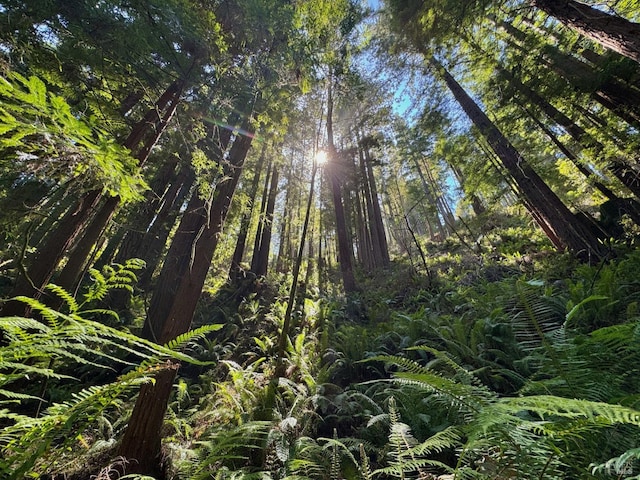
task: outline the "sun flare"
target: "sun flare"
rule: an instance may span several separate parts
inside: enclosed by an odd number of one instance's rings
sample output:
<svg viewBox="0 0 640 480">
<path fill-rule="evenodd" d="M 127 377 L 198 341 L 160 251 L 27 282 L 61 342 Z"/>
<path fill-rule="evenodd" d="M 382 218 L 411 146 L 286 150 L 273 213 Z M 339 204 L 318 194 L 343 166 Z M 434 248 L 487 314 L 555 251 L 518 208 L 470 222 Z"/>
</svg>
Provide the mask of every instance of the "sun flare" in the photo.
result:
<svg viewBox="0 0 640 480">
<path fill-rule="evenodd" d="M 328 160 L 327 152 L 323 150 L 318 150 L 315 155 L 315 160 L 316 164 L 320 166 L 325 164 Z"/>
</svg>

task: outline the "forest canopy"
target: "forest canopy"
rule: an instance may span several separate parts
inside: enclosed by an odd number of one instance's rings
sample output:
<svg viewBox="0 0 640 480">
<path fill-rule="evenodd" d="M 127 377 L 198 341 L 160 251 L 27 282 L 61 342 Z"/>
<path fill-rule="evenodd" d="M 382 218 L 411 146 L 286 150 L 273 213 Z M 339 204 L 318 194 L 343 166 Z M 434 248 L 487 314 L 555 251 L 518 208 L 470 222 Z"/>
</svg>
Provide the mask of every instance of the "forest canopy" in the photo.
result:
<svg viewBox="0 0 640 480">
<path fill-rule="evenodd" d="M 0 477 L 10 479 L 365 479 L 640 479 L 640 283 L 640 2 L 636 0 L 490 0 L 421 2 L 408 0 L 0 0 Z"/>
</svg>

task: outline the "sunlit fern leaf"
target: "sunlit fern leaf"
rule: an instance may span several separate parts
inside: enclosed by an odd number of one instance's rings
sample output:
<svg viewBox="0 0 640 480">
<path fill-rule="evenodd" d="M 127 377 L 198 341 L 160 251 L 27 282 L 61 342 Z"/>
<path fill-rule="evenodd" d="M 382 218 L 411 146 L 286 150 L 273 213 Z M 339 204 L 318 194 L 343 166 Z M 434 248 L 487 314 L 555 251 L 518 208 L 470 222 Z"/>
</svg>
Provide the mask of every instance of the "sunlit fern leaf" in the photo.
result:
<svg viewBox="0 0 640 480">
<path fill-rule="evenodd" d="M 12 299 L 16 300 L 26 304 L 40 315 L 49 322 L 49 325 L 55 328 L 57 324 L 59 318 L 63 317 L 64 315 L 54 310 L 35 299 L 23 296 L 18 296 Z"/>
<path fill-rule="evenodd" d="M 579 418 L 584 418 L 594 421 L 610 424 L 629 424 L 640 426 L 640 412 L 623 406 L 612 404 L 584 400 L 541 395 L 542 396 L 532 396 L 501 399 L 492 406 L 497 413 L 501 411 L 507 413 L 516 414 L 521 411 L 528 411 L 538 414 L 543 420 L 550 417 Z"/>
<path fill-rule="evenodd" d="M 251 451 L 261 449 L 273 424 L 269 422 L 258 422 L 254 421 L 243 424 L 233 428 L 225 428 L 206 434 L 207 440 L 196 442 L 196 456 L 180 466 L 182 472 L 192 480 L 209 479 L 212 474 L 224 467 L 227 471 L 245 474 L 250 472 L 243 471 L 241 467 Z"/>
<path fill-rule="evenodd" d="M 62 374 L 50 368 L 36 365 L 29 365 L 24 362 L 12 361 L 2 361 L 0 364 L 3 369 L 10 369 L 13 373 L 12 375 L 8 375 L 2 379 L 2 385 L 6 384 L 10 380 L 14 380 L 18 378 L 22 378 L 31 374 L 34 378 L 39 375 L 47 378 L 66 379 L 75 379 L 68 375 Z M 49 353 L 51 349 L 46 352 Z"/>
<path fill-rule="evenodd" d="M 460 445 L 462 439 L 462 435 L 458 427 L 450 426 L 443 430 L 436 433 L 426 440 L 411 448 L 409 455 L 416 456 L 423 456 L 427 454 L 439 453 L 445 450 L 454 448 Z"/>
<path fill-rule="evenodd" d="M 471 411 L 477 411 L 492 401 L 492 397 L 487 397 L 487 392 L 482 389 L 478 389 L 471 385 L 465 385 L 430 372 L 419 373 L 399 372 L 393 375 L 397 382 L 420 386 L 426 390 L 443 396 L 447 398 L 451 405 Z"/>
<path fill-rule="evenodd" d="M 49 284 L 44 288 L 52 292 L 62 300 L 63 300 L 69 310 L 70 313 L 75 313 L 79 311 L 79 306 L 75 298 L 63 288 L 57 285 L 53 284 Z"/>
<path fill-rule="evenodd" d="M 0 317 L 0 328 L 9 336 L 16 334 L 24 335 L 28 330 L 44 332 L 45 333 L 51 331 L 50 327 L 35 319 L 20 317 Z"/>
<path fill-rule="evenodd" d="M 182 347 L 186 344 L 190 342 L 203 337 L 208 333 L 217 331 L 221 329 L 224 325 L 220 324 L 216 324 L 212 325 L 206 325 L 201 327 L 197 329 L 191 330 L 179 336 L 167 343 L 167 348 L 174 351 Z"/>
<path fill-rule="evenodd" d="M 0 396 L 10 400 L 0 401 L 0 405 L 5 404 L 18 402 L 22 400 L 42 400 L 41 398 L 33 395 L 25 394 L 4 389 L 0 388 Z"/>
<path fill-rule="evenodd" d="M 347 443 L 355 444 L 356 439 L 346 439 L 338 439 L 337 435 L 333 438 L 326 438 L 322 437 L 318 438 L 318 443 L 324 443 L 323 450 L 331 450 L 333 456 L 341 457 L 343 454 L 356 468 L 359 464 L 359 463 L 352 452 Z M 336 461 L 338 468 L 341 463 L 340 459 L 335 461 L 332 457 L 332 463 Z"/>
<path fill-rule="evenodd" d="M 524 350 L 529 351 L 544 345 L 547 341 L 547 336 L 553 332 L 561 331 L 565 316 L 564 306 L 559 301 L 544 295 L 540 285 L 519 281 L 516 285 L 515 297 L 508 302 L 506 310 L 510 317 L 516 339 Z"/>
</svg>

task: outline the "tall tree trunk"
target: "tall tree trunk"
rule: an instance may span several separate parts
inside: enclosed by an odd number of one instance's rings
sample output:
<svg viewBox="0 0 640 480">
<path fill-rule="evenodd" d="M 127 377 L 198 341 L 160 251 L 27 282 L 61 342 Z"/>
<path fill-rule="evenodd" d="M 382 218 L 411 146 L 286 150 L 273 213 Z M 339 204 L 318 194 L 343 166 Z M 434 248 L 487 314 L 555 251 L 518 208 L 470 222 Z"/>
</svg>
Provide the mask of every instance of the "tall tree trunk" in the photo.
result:
<svg viewBox="0 0 640 480">
<path fill-rule="evenodd" d="M 243 258 L 246 245 L 247 236 L 254 209 L 260 178 L 262 173 L 262 169 L 266 155 L 267 142 L 263 142 L 261 152 L 257 163 L 255 167 L 254 174 L 249 193 L 249 203 L 248 210 L 243 211 L 240 228 L 230 267 L 229 276 L 232 281 L 236 281 L 241 270 L 241 263 Z"/>
<path fill-rule="evenodd" d="M 299 274 L 304 250 L 313 199 L 314 188 L 317 169 L 317 165 L 314 164 L 312 172 L 310 191 L 307 203 L 299 247 L 295 262 L 287 307 L 283 321 L 283 327 L 279 337 L 277 357 L 278 363 L 274 377 L 277 378 L 284 374 L 284 365 L 283 361 L 287 343 L 291 329 L 292 324 L 291 320 L 293 308 L 296 302 L 296 294 Z"/>
<path fill-rule="evenodd" d="M 70 208 L 60 221 L 56 229 L 48 235 L 43 245 L 31 260 L 31 265 L 28 270 L 24 270 L 19 273 L 10 297 L 21 295 L 28 297 L 39 298 L 44 288 L 51 278 L 58 263 L 66 251 L 80 232 L 101 198 L 100 190 L 93 190 L 83 195 L 80 200 L 74 208 Z M 5 303 L 0 314 L 2 316 L 26 316 L 31 311 L 23 302 L 10 301 Z"/>
<path fill-rule="evenodd" d="M 558 137 L 531 112 L 525 107 L 521 105 L 524 111 L 558 148 L 574 165 L 596 189 L 602 193 L 606 197 L 613 200 L 619 198 L 610 189 L 599 181 L 597 176 L 586 166 L 582 163 L 574 153 L 565 145 L 560 141 Z"/>
<path fill-rule="evenodd" d="M 225 179 L 216 186 L 213 200 L 207 209 L 207 202 L 194 194 L 181 221 L 163 266 L 157 287 L 152 298 L 148 315 L 143 330 L 143 336 L 159 343 L 165 343 L 188 331 L 231 203 L 253 135 L 242 135 L 238 134 L 229 152 L 229 161 L 225 173 Z M 146 384 L 142 387 L 119 449 L 119 454 L 132 461 L 130 473 L 157 474 L 160 462 L 160 432 L 173 381 L 178 368 L 171 366 L 158 373 L 155 383 Z M 246 121 L 243 130 L 250 128 Z"/>
<path fill-rule="evenodd" d="M 288 255 L 289 250 L 288 245 L 290 241 L 290 222 L 288 213 L 289 211 L 289 189 L 287 189 L 283 214 L 282 221 L 280 225 L 279 245 L 276 264 L 276 271 L 279 273 L 283 273 L 288 270 L 288 266 L 290 259 Z"/>
<path fill-rule="evenodd" d="M 640 24 L 632 22 L 621 17 L 607 13 L 584 3 L 573 0 L 530 0 L 533 5 L 547 13 L 566 26 L 575 30 L 597 43 L 620 54 L 640 63 Z"/>
<path fill-rule="evenodd" d="M 371 250 L 373 263 L 367 267 L 371 270 L 383 265 L 384 261 L 382 253 L 379 248 L 381 244 L 378 238 L 379 233 L 374 218 L 371 193 L 367 175 L 364 154 L 364 148 L 361 144 L 361 142 L 358 138 L 359 177 L 356 174 L 356 178 L 359 178 L 359 182 L 362 186 L 364 200 L 364 204 L 360 206 L 361 216 L 366 216 L 367 221 L 361 220 L 366 229 L 365 233 L 367 242 L 366 248 Z M 362 202 L 358 201 L 359 205 Z"/>
<path fill-rule="evenodd" d="M 595 69 L 589 65 L 551 45 L 547 45 L 542 48 L 543 55 L 540 59 L 541 63 L 561 77 L 573 88 L 591 96 L 591 98 L 629 124 L 637 127 L 640 123 L 640 92 L 636 89 L 617 80 L 603 75 L 601 71 Z M 531 52 L 526 46 L 527 37 L 526 33 L 507 22 L 501 22 L 497 24 L 504 29 L 515 41 L 509 43 L 514 46 L 525 56 L 530 56 Z"/>
<path fill-rule="evenodd" d="M 465 112 L 486 139 L 517 186 L 526 206 L 530 213 L 556 247 L 561 250 L 568 249 L 583 258 L 600 257 L 601 253 L 599 240 L 585 224 L 568 209 L 548 186 L 526 162 L 519 153 L 495 126 L 487 116 L 441 64 L 432 58 L 432 63 L 442 75 L 448 87 Z"/>
<path fill-rule="evenodd" d="M 259 219 L 255 236 L 251 265 L 251 271 L 255 274 L 258 268 L 258 262 L 261 242 L 263 237 L 263 230 L 265 229 L 266 221 L 266 213 L 268 198 L 269 184 L 274 166 L 273 159 L 269 159 L 263 187 L 259 215 Z"/>
<path fill-rule="evenodd" d="M 138 250 L 132 254 L 132 258 L 140 258 L 145 261 L 146 266 L 139 276 L 138 287 L 144 291 L 148 290 L 154 273 L 162 260 L 161 255 L 165 247 L 171 231 L 175 225 L 185 201 L 191 191 L 196 179 L 195 174 L 190 166 L 184 166 L 177 180 L 165 194 L 162 205 L 151 227 L 146 233 Z"/>
<path fill-rule="evenodd" d="M 334 141 L 333 128 L 333 105 L 332 74 L 328 81 L 327 116 L 326 123 L 329 161 L 325 169 L 329 178 L 334 206 L 336 221 L 336 228 L 338 240 L 338 255 L 343 282 L 344 289 L 347 294 L 357 291 L 357 287 L 353 273 L 352 260 L 353 250 L 350 242 L 348 236 L 340 182 L 341 167 Z"/>
<path fill-rule="evenodd" d="M 124 225 L 119 229 L 124 230 L 124 235 L 119 235 L 121 240 L 117 245 L 108 247 L 115 252 L 114 263 L 122 263 L 129 259 L 134 257 L 135 252 L 139 252 L 140 246 L 147 231 L 154 221 L 167 193 L 173 188 L 176 183 L 178 175 L 176 168 L 178 161 L 177 155 L 173 155 L 157 171 L 141 205 L 136 205 L 123 221 Z"/>
<path fill-rule="evenodd" d="M 257 277 L 266 276 L 268 268 L 268 263 L 271 244 L 273 218 L 274 214 L 275 202 L 278 190 L 278 168 L 274 165 L 271 178 L 268 198 L 264 218 L 264 225 L 261 233 L 261 237 L 258 251 L 253 254 L 256 255 L 256 266 L 254 272 Z"/>
<path fill-rule="evenodd" d="M 131 219 L 130 225 L 140 225 L 136 231 L 129 227 L 113 262 L 121 264 L 132 258 L 139 258 L 145 261 L 145 267 L 138 277 L 137 290 L 145 290 L 145 281 L 152 276 L 158 261 L 155 257 L 159 256 L 166 241 L 169 231 L 175 222 L 175 218 L 169 225 L 165 225 L 170 212 L 181 205 L 193 182 L 195 177 L 189 165 L 184 165 L 162 192 L 149 203 L 153 205 L 153 210 L 145 208 L 141 215 Z M 109 308 L 119 313 L 126 312 L 126 308 L 132 294 L 128 289 L 118 289 L 110 293 L 108 300 Z M 165 235 L 159 246 L 155 246 L 155 241 L 160 241 L 160 237 L 166 229 Z M 186 190 L 181 196 L 179 193 Z"/>
<path fill-rule="evenodd" d="M 580 126 L 529 87 L 518 80 L 510 72 L 498 67 L 500 74 L 505 78 L 532 103 L 542 110 L 547 116 L 559 125 L 579 144 L 588 149 L 592 149 L 594 157 L 604 156 L 606 151 L 605 147 Z M 640 198 L 640 180 L 637 173 L 621 159 L 614 156 L 609 156 L 603 160 L 607 165 L 608 170 L 637 197 Z"/>
<path fill-rule="evenodd" d="M 412 158 L 423 187 L 424 197 L 427 201 L 428 205 L 436 212 L 429 215 L 425 215 L 425 221 L 431 239 L 435 239 L 436 236 L 431 223 L 433 221 L 438 232 L 440 239 L 443 240 L 447 237 L 447 232 L 446 232 L 438 214 L 438 211 L 436 207 L 436 199 L 431 187 L 427 181 L 422 168 L 417 158 Z"/>
<path fill-rule="evenodd" d="M 374 242 L 374 250 L 378 259 L 378 267 L 387 268 L 390 263 L 390 257 L 388 249 L 388 245 L 378 197 L 378 192 L 373 167 L 370 149 L 370 145 L 365 144 L 363 147 L 363 155 L 361 158 L 362 170 L 364 174 L 365 192 L 369 214 L 369 222 L 371 226 L 372 236 L 372 242 Z"/>
</svg>

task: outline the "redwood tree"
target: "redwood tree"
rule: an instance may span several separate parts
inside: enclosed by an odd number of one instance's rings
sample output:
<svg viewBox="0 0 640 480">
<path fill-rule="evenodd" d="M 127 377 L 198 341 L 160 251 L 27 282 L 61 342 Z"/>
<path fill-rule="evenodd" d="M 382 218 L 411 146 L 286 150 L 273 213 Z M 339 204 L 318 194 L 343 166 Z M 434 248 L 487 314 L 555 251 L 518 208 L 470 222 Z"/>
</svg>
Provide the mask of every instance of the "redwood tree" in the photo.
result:
<svg viewBox="0 0 640 480">
<path fill-rule="evenodd" d="M 539 176 L 474 101 L 443 66 L 433 58 L 431 63 L 441 75 L 451 92 L 475 126 L 486 139 L 517 187 L 527 209 L 554 245 L 560 250 L 567 249 L 586 258 L 592 256 L 601 257 L 601 247 L 598 238 L 580 217 L 575 216 Z"/>
<path fill-rule="evenodd" d="M 216 186 L 213 200 L 210 204 L 195 192 L 179 225 L 164 263 L 151 303 L 143 331 L 143 336 L 163 345 L 189 330 L 197 302 L 200 296 L 242 169 L 247 154 L 252 144 L 253 134 L 237 134 L 229 153 L 225 179 Z M 119 449 L 119 454 L 133 461 L 130 471 L 148 474 L 159 474 L 160 467 L 161 428 L 178 365 L 171 362 L 154 375 L 154 383 L 146 384 L 142 387 Z M 247 119 L 241 131 L 247 132 L 251 125 Z"/>
<path fill-rule="evenodd" d="M 575 0 L 530 0 L 533 5 L 553 17 L 564 25 L 578 31 L 583 35 L 607 48 L 632 59 L 640 64 L 640 24 L 628 20 Z"/>
</svg>

